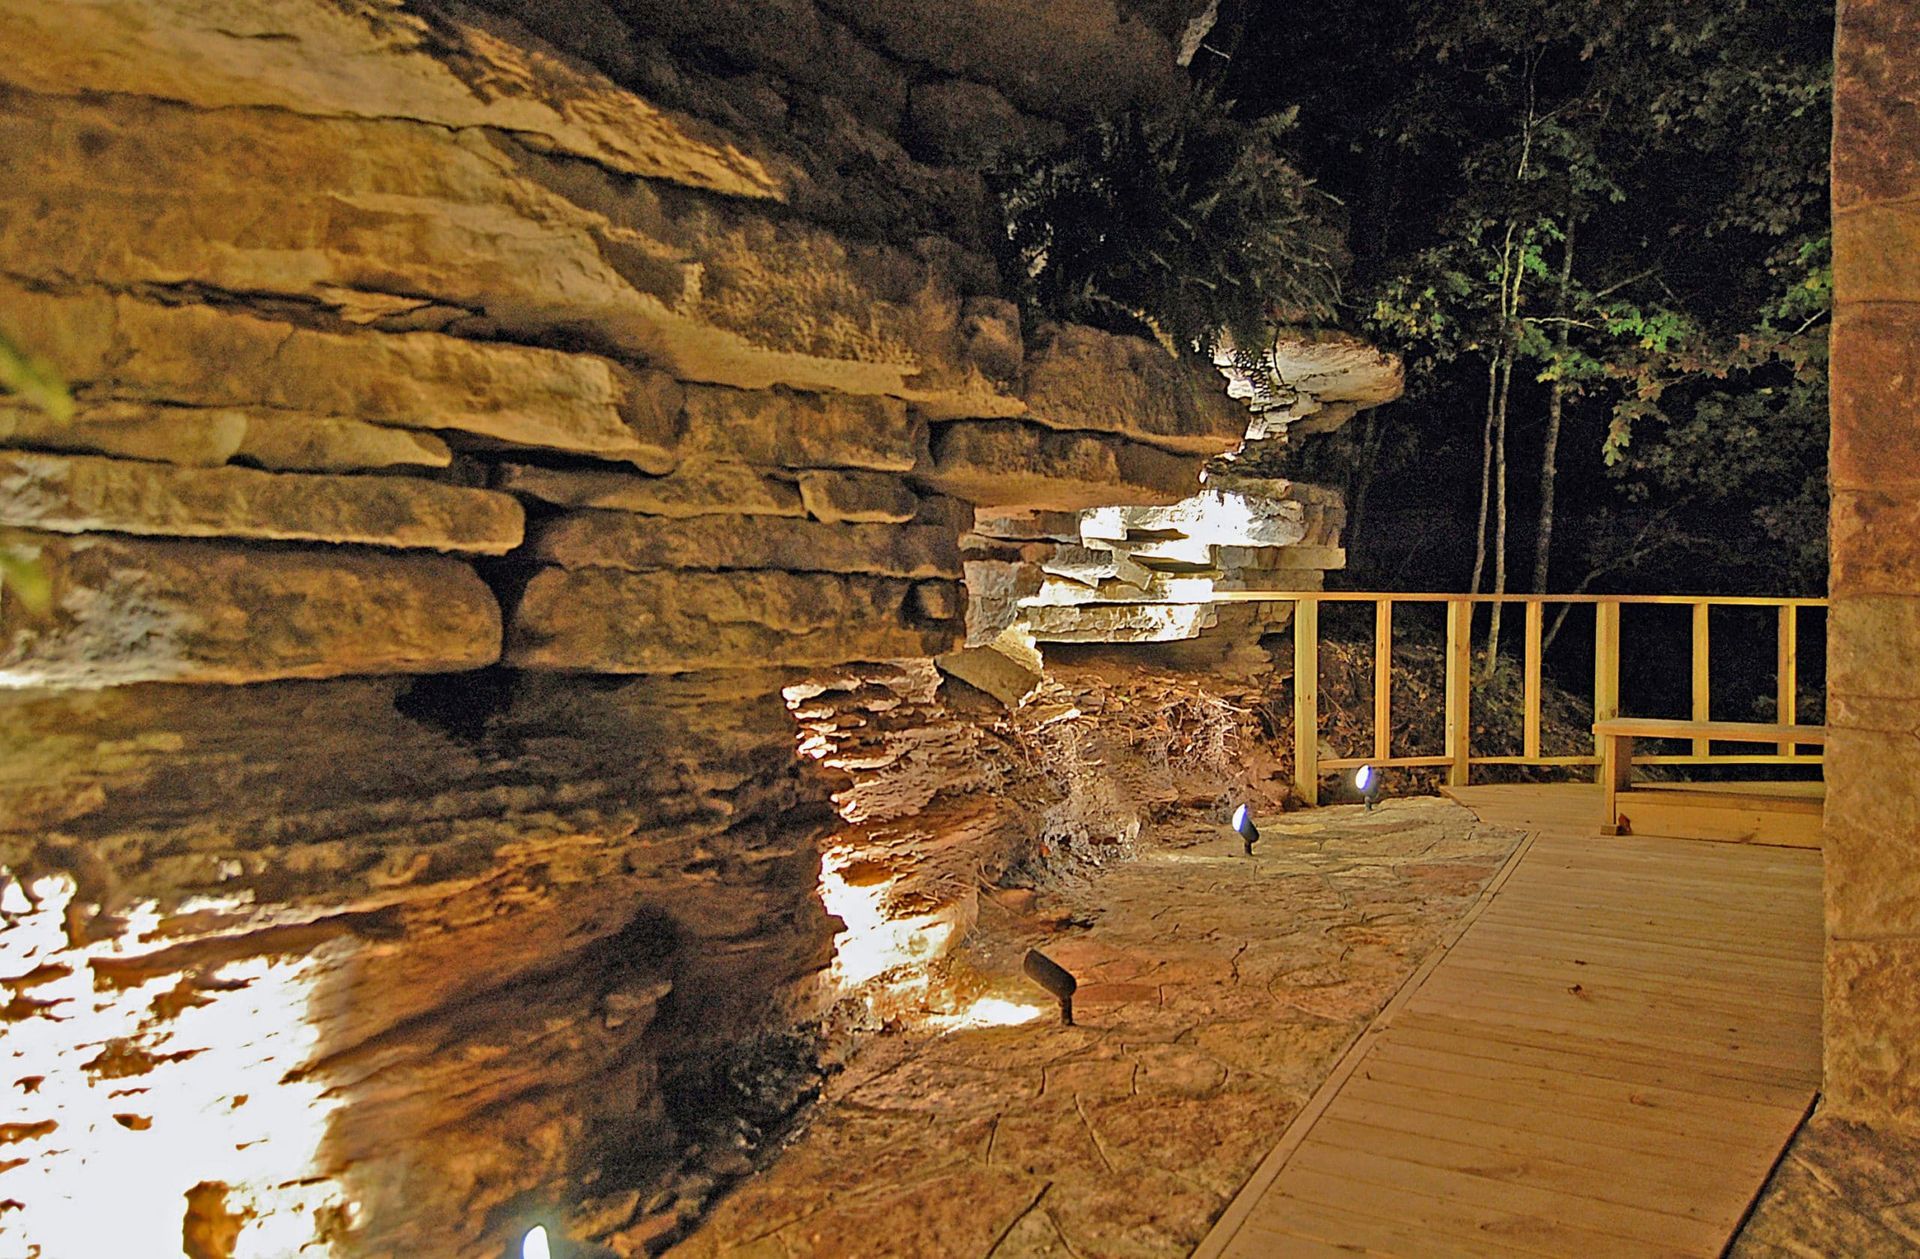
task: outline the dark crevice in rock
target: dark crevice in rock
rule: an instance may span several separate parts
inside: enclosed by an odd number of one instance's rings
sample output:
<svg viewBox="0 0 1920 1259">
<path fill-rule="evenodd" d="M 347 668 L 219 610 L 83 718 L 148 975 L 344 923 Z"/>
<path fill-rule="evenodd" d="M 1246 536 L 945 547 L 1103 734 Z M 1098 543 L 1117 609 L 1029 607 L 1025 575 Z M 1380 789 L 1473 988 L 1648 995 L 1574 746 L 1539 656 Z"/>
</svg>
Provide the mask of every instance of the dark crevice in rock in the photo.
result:
<svg viewBox="0 0 1920 1259">
<path fill-rule="evenodd" d="M 400 714 L 443 733 L 459 742 L 478 743 L 485 738 L 494 719 L 510 707 L 518 674 L 513 670 L 497 666 L 462 674 L 420 676 L 414 679 L 396 698 L 393 705 Z"/>
</svg>

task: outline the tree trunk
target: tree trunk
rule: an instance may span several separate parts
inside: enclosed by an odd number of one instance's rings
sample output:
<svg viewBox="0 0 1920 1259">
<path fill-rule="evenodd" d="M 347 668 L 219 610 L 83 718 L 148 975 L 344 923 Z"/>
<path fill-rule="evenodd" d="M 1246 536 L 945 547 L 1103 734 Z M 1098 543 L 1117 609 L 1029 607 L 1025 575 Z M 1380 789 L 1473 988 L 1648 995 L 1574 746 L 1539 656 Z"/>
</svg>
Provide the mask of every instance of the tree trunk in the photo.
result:
<svg viewBox="0 0 1920 1259">
<path fill-rule="evenodd" d="M 1489 384 L 1483 426 L 1483 450 L 1476 532 L 1476 547 L 1473 571 L 1469 589 L 1470 593 L 1478 593 L 1481 589 L 1487 550 L 1487 536 L 1492 470 L 1494 421 L 1499 367 L 1499 359 L 1496 354 L 1489 359 Z"/>
<path fill-rule="evenodd" d="M 1360 534 L 1370 488 L 1375 476 L 1381 441 L 1381 431 L 1378 419 L 1379 408 L 1371 408 L 1367 411 L 1354 475 L 1350 478 L 1344 544 L 1351 555 L 1358 553 Z"/>
<path fill-rule="evenodd" d="M 1547 589 L 1555 502 L 1557 451 L 1563 415 L 1565 391 L 1564 370 L 1570 335 L 1570 290 L 1574 251 L 1575 214 L 1570 206 L 1567 222 L 1559 281 L 1558 311 L 1561 321 L 1556 336 L 1556 357 L 1560 365 L 1551 386 L 1541 469 L 1539 514 L 1532 588 L 1535 593 L 1545 593 Z"/>
<path fill-rule="evenodd" d="M 1507 422 L 1512 374 L 1516 348 L 1510 342 L 1503 356 L 1494 441 L 1495 479 L 1494 595 L 1505 594 L 1507 582 L 1506 567 L 1508 516 L 1507 468 Z M 1497 669 L 1503 605 L 1496 600 L 1491 607 L 1487 655 L 1486 676 L 1492 677 Z"/>
<path fill-rule="evenodd" d="M 1500 348 L 1489 358 L 1489 383 L 1483 429 L 1483 454 L 1477 523 L 1475 561 L 1470 588 L 1471 593 L 1480 593 L 1487 552 L 1487 532 L 1500 361 L 1509 354 L 1510 324 L 1513 303 L 1509 299 L 1509 284 L 1519 287 L 1512 251 L 1515 224 L 1508 222 L 1501 250 L 1497 313 Z M 1522 172 L 1526 168 L 1523 155 Z"/>
</svg>

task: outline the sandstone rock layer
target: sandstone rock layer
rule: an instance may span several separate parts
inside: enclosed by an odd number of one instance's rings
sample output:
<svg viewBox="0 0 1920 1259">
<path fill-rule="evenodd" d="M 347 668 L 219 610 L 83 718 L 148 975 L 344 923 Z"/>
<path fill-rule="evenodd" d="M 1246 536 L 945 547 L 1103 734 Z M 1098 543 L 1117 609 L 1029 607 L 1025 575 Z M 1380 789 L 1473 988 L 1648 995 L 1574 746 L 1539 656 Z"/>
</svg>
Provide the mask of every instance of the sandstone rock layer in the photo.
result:
<svg viewBox="0 0 1920 1259">
<path fill-rule="evenodd" d="M 360 551 L 250 550 L 229 544 L 127 539 L 98 535 L 71 537 L 8 534 L 8 545 L 21 546 L 43 566 L 52 589 L 51 609 L 38 615 L 11 597 L 0 611 L 0 675 L 13 685 L 100 687 L 147 681 L 243 683 L 269 679 L 391 673 L 434 673 L 478 668 L 499 659 L 501 622 L 495 598 L 471 567 L 452 557 L 387 555 Z"/>
<path fill-rule="evenodd" d="M 973 675 L 1016 703 L 1037 662 L 1017 622 L 1059 537 L 974 534 L 975 517 L 1181 501 L 1247 430 L 1226 385 L 1135 337 L 1024 323 L 990 258 L 994 226 L 982 165 L 1105 113 L 1179 92 L 1183 5 L 960 0 L 956 4 L 469 0 L 0 0 L 0 333 L 72 384 L 73 425 L 0 399 L 0 546 L 37 564 L 52 597 L 42 612 L 9 588 L 0 607 L 0 975 L 20 1077 L 43 1076 L 0 1158 L 0 1220 L 52 1256 L 142 1253 L 180 1238 L 196 1254 L 498 1255 L 577 1199 L 644 1204 L 687 1148 L 734 1152 L 747 1123 L 778 1128 L 805 1088 L 740 1100 L 756 1052 L 838 996 L 818 841 L 833 826 L 828 796 L 864 771 L 796 754 L 795 697 L 844 691 L 842 717 L 934 778 L 974 736 L 920 732 L 939 657 L 1012 630 L 1011 672 Z M 902 785 L 869 839 L 928 859 L 884 906 L 928 941 L 969 924 L 976 869 L 1015 861 L 1031 835 L 982 809 L 915 815 L 935 795 Z M 1120 546 L 1091 590 L 1169 576 Z"/>
<path fill-rule="evenodd" d="M 90 532 L 344 543 L 499 555 L 521 544 L 524 520 L 518 502 L 505 495 L 401 477 L 358 477 L 279 474 L 240 468 L 197 469 L 91 457 L 0 452 L 0 525 L 73 533 Z"/>
<path fill-rule="evenodd" d="M 690 671 L 706 667 L 715 657 L 802 666 L 937 655 L 957 644 L 958 625 L 922 624 L 914 583 L 899 580 L 780 572 L 626 572 L 605 568 L 541 570 L 529 583 L 514 619 L 505 659 L 516 666 L 613 673 Z"/>
</svg>

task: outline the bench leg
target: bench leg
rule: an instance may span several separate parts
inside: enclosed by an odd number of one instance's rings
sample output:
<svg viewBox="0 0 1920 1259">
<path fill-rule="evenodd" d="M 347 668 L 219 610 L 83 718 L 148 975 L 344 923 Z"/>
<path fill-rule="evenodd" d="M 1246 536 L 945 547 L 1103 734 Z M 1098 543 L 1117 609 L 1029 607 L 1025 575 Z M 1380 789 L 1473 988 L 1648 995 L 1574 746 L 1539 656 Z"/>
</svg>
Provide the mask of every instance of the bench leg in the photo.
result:
<svg viewBox="0 0 1920 1259">
<path fill-rule="evenodd" d="M 1600 775 L 1603 794 L 1603 816 L 1599 833 L 1616 836 L 1625 832 L 1618 815 L 1618 794 L 1628 787 L 1631 772 L 1633 739 L 1627 736 L 1609 735 L 1603 741 L 1601 770 Z"/>
</svg>

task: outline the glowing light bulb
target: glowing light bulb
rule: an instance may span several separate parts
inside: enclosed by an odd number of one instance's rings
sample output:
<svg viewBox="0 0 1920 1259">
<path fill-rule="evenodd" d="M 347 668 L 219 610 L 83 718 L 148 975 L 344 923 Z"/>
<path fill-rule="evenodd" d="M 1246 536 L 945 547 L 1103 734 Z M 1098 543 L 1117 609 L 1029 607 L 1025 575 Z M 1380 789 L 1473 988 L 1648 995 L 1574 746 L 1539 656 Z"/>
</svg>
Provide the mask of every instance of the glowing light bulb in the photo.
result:
<svg viewBox="0 0 1920 1259">
<path fill-rule="evenodd" d="M 521 1259 L 552 1259 L 547 1231 L 544 1226 L 536 1225 L 524 1236 L 521 1249 Z"/>
<path fill-rule="evenodd" d="M 1369 765 L 1363 765 L 1356 771 L 1354 780 L 1357 789 L 1364 793 L 1368 791 L 1372 785 L 1375 777 L 1375 770 Z"/>
</svg>

